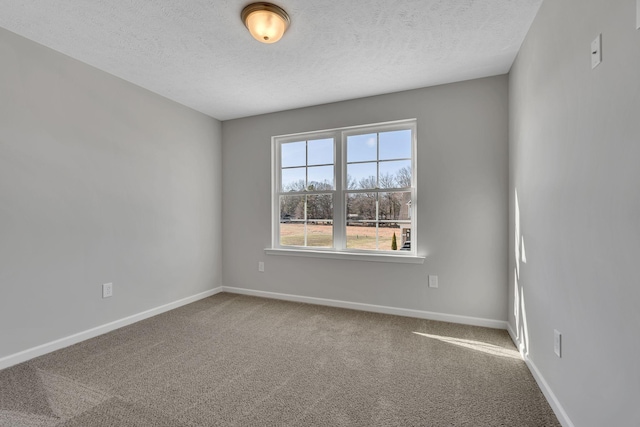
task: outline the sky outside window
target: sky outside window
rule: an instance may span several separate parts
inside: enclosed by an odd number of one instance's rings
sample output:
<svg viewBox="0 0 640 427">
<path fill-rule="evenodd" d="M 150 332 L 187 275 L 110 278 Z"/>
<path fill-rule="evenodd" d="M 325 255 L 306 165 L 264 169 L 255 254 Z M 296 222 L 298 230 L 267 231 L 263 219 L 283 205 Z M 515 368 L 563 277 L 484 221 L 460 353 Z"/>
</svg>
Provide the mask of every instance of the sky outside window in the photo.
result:
<svg viewBox="0 0 640 427">
<path fill-rule="evenodd" d="M 372 188 L 397 188 L 410 186 L 412 147 L 412 131 L 408 130 L 403 130 L 348 136 L 347 141 L 347 177 L 349 188 L 367 189 Z"/>
<path fill-rule="evenodd" d="M 334 142 L 332 138 L 327 138 L 329 139 L 313 140 L 308 141 L 308 165 L 326 165 L 334 163 L 334 157 L 333 152 Z"/>
<path fill-rule="evenodd" d="M 334 138 L 329 138 L 287 143 L 281 144 L 281 191 L 330 190 L 334 189 Z"/>
<path fill-rule="evenodd" d="M 282 144 L 281 149 L 281 166 L 284 168 L 288 167 L 301 166 L 306 166 L 306 141 L 301 141 L 290 143 Z"/>
<path fill-rule="evenodd" d="M 383 132 L 379 134 L 380 156 L 380 160 L 403 159 L 401 158 L 407 159 L 411 158 L 411 130 L 400 130 L 402 131 Z"/>
</svg>

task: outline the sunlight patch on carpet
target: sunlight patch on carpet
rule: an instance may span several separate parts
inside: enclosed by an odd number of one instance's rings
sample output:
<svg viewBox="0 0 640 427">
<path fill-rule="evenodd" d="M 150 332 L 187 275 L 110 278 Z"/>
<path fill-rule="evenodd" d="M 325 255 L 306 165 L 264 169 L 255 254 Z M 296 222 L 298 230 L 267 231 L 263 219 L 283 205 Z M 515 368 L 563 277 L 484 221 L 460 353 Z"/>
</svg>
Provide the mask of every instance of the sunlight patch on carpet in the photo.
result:
<svg viewBox="0 0 640 427">
<path fill-rule="evenodd" d="M 511 358 L 521 360 L 520 353 L 515 349 L 506 348 L 487 343 L 472 340 L 441 336 L 417 332 L 413 332 L 414 334 L 438 340 L 447 343 L 474 350 L 491 355 L 500 357 Z"/>
</svg>

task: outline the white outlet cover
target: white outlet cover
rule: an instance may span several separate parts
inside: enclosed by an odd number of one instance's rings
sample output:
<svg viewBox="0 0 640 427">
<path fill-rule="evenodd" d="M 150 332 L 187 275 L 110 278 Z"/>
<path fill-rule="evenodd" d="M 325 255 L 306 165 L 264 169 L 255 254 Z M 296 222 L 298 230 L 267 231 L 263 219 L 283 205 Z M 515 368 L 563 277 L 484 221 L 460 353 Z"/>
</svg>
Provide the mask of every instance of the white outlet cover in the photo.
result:
<svg viewBox="0 0 640 427">
<path fill-rule="evenodd" d="M 260 272 L 264 272 L 264 262 L 259 262 L 258 271 Z"/>
<path fill-rule="evenodd" d="M 428 283 L 430 288 L 438 288 L 438 276 L 434 275 L 429 275 L 428 279 Z"/>
<path fill-rule="evenodd" d="M 602 61 L 602 34 L 599 34 L 593 41 L 591 44 L 591 61 L 592 69 L 599 65 Z"/>
<path fill-rule="evenodd" d="M 105 298 L 111 297 L 113 294 L 113 284 L 111 283 L 107 283 L 102 285 L 102 297 Z"/>
<path fill-rule="evenodd" d="M 561 338 L 561 334 L 558 330 L 554 330 L 554 350 L 555 354 L 559 357 L 561 357 L 561 342 L 562 342 Z"/>
<path fill-rule="evenodd" d="M 636 29 L 640 29 L 640 0 L 636 0 Z"/>
</svg>

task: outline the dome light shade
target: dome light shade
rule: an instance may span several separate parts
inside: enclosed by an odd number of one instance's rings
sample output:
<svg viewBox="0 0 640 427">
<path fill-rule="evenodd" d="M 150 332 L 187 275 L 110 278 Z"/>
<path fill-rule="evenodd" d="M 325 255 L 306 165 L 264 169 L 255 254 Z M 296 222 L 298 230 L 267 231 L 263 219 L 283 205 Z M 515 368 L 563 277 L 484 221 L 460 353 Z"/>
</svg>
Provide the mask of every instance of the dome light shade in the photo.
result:
<svg viewBox="0 0 640 427">
<path fill-rule="evenodd" d="M 260 2 L 250 4 L 243 9 L 241 13 L 241 18 L 253 37 L 257 40 L 263 43 L 275 43 L 280 39 L 290 24 L 290 19 L 288 15 L 282 8 L 270 3 Z"/>
</svg>

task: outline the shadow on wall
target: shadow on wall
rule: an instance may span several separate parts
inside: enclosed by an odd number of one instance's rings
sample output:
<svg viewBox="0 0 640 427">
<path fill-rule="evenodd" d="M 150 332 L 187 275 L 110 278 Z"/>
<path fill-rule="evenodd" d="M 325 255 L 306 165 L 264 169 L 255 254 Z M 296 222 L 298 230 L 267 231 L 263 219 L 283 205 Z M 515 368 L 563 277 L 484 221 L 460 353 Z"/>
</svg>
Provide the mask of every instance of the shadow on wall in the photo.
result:
<svg viewBox="0 0 640 427">
<path fill-rule="evenodd" d="M 526 265 L 526 255 L 523 235 L 521 231 L 519 202 L 517 188 L 515 191 L 515 247 L 514 254 L 515 258 L 514 279 L 514 312 L 516 331 L 515 329 L 516 337 L 521 353 L 526 357 L 529 352 L 529 341 L 524 292 L 524 287 L 521 282 L 520 278 L 521 262 Z"/>
</svg>

